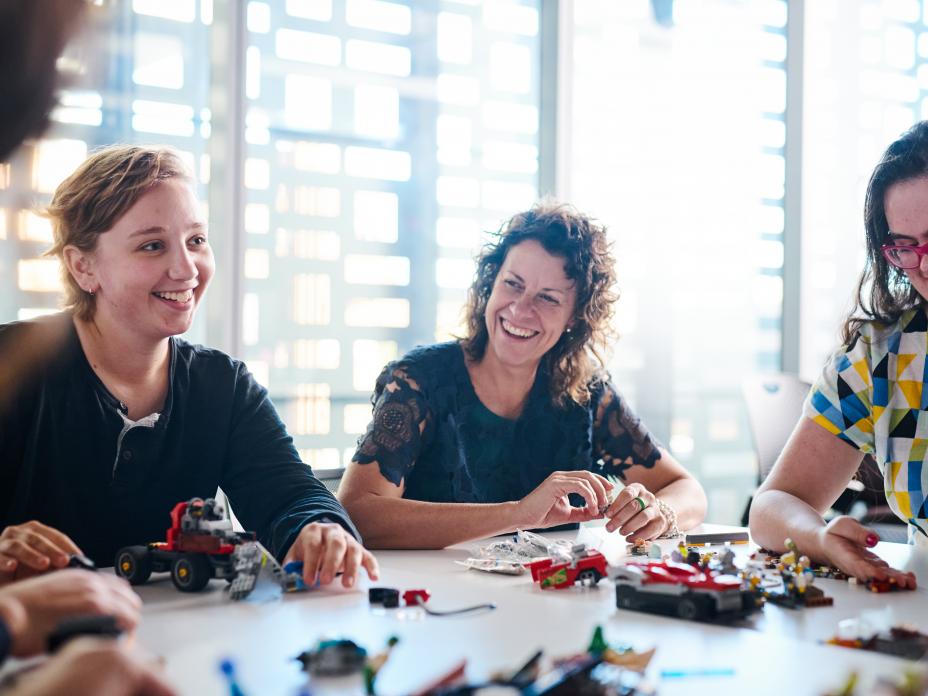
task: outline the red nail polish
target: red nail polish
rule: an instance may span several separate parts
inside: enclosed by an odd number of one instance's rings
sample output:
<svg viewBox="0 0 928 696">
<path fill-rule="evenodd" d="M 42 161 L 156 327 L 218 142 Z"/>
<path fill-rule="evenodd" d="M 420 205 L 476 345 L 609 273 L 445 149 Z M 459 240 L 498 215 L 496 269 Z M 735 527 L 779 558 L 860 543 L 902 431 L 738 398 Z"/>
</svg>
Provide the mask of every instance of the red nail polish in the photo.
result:
<svg viewBox="0 0 928 696">
<path fill-rule="evenodd" d="M 866 542 L 868 547 L 873 547 L 879 542 L 879 537 L 874 533 L 869 533 L 866 538 Z"/>
</svg>

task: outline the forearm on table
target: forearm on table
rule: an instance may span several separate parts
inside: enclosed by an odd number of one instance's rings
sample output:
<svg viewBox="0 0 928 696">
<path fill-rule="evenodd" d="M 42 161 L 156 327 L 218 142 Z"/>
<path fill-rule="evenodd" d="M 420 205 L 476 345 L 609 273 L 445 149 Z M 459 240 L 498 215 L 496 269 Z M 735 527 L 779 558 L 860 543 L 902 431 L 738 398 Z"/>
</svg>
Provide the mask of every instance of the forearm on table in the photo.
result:
<svg viewBox="0 0 928 696">
<path fill-rule="evenodd" d="M 703 521 L 706 513 L 707 503 L 705 494 L 699 483 L 691 477 L 683 477 L 672 482 L 654 492 L 656 496 L 673 509 L 677 516 L 677 528 L 682 531 L 693 528 Z"/>
<path fill-rule="evenodd" d="M 516 502 L 492 503 L 434 503 L 370 494 L 343 501 L 359 530 L 367 547 L 373 549 L 440 549 L 454 544 L 513 531 L 520 526 Z"/>
<path fill-rule="evenodd" d="M 768 489 L 758 493 L 751 504 L 749 527 L 753 541 L 764 548 L 775 551 L 785 551 L 784 542 L 786 538 L 792 539 L 801 553 L 815 560 L 822 560 L 821 531 L 826 524 L 821 514 L 811 506 L 793 494 L 780 490 Z"/>
</svg>

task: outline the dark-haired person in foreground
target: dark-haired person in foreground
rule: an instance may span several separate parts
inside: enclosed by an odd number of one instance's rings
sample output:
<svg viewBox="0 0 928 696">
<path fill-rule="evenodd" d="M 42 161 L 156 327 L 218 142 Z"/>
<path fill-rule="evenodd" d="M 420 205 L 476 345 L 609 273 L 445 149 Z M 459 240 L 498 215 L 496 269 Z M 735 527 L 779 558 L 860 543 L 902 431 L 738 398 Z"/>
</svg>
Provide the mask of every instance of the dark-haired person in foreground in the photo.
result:
<svg viewBox="0 0 928 696">
<path fill-rule="evenodd" d="M 703 518 L 707 501 L 700 485 L 647 431 L 609 379 L 601 360 L 612 314 L 615 276 L 605 230 L 569 206 L 544 203 L 512 218 L 480 257 L 467 308 L 467 335 L 461 340 L 418 348 L 385 367 L 375 386 L 373 418 L 341 483 L 338 495 L 372 548 L 435 548 L 523 528 L 544 528 L 607 517 L 607 529 L 632 538 L 651 539 L 697 525 Z M 626 484 L 612 502 L 609 474 Z"/>
<path fill-rule="evenodd" d="M 754 540 L 771 549 L 782 549 L 784 538 L 791 537 L 802 551 L 819 562 L 830 563 L 861 579 L 894 579 L 904 586 L 915 587 L 915 575 L 892 569 L 870 550 L 880 540 L 877 534 L 850 517 L 839 516 L 826 523 L 823 516 L 856 472 L 865 453 L 873 456 L 882 471 L 888 505 L 909 527 L 910 542 L 928 546 L 928 465 L 928 420 L 924 417 L 928 408 L 928 313 L 928 122 L 920 122 L 891 144 L 874 170 L 866 192 L 864 219 L 867 242 L 867 262 L 860 279 L 856 305 L 844 323 L 841 347 L 830 357 L 806 401 L 803 414 L 775 467 L 754 499 L 749 522 Z"/>
</svg>

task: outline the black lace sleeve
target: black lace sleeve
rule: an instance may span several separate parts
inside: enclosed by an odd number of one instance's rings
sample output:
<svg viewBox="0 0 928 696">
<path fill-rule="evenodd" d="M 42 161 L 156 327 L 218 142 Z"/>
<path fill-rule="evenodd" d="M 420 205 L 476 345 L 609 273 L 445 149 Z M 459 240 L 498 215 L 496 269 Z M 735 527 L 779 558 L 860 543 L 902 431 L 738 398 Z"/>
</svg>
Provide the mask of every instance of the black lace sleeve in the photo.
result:
<svg viewBox="0 0 928 696">
<path fill-rule="evenodd" d="M 377 463 L 383 476 L 395 485 L 399 485 L 412 469 L 421 450 L 424 433 L 428 418 L 428 405 L 416 381 L 410 378 L 404 369 L 390 363 L 379 376 L 373 397 L 373 418 L 359 444 L 353 460 L 361 464 Z"/>
<path fill-rule="evenodd" d="M 593 425 L 593 435 L 594 455 L 604 463 L 604 473 L 615 475 L 624 480 L 626 471 L 637 464 L 651 469 L 661 457 L 658 444 L 611 383 L 607 382 L 602 385 L 602 392 L 596 406 Z"/>
</svg>

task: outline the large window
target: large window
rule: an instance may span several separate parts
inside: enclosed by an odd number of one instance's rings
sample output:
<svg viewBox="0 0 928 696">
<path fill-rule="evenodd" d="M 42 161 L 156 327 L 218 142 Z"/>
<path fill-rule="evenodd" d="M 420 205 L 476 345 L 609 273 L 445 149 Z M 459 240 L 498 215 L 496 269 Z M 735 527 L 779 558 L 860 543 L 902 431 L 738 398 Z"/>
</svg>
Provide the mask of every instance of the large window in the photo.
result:
<svg viewBox="0 0 928 696">
<path fill-rule="evenodd" d="M 460 326 L 462 304 L 474 271 L 473 256 L 490 230 L 537 199 L 539 178 L 540 0 L 391 2 L 379 0 L 280 0 L 214 4 L 208 0 L 134 0 L 95 7 L 88 35 L 64 59 L 89 75 L 64 94 L 49 134 L 0 168 L 0 274 L 16 291 L 0 293 L 0 322 L 29 317 L 56 309 L 60 288 L 56 261 L 39 257 L 51 242 L 48 222 L 33 213 L 93 147 L 116 142 L 165 143 L 181 149 L 200 178 L 202 199 L 210 205 L 211 242 L 217 253 L 217 275 L 190 339 L 214 345 L 244 359 L 258 380 L 266 385 L 305 461 L 315 468 L 339 468 L 350 455 L 371 414 L 369 398 L 382 365 L 416 345 L 449 338 Z"/>
<path fill-rule="evenodd" d="M 564 194 L 608 225 L 614 242 L 621 297 L 616 327 L 621 337 L 615 348 L 612 376 L 648 426 L 703 483 L 709 494 L 710 521 L 737 522 L 754 480 L 753 450 L 739 390 L 741 378 L 755 371 L 780 368 L 784 207 L 786 3 L 778 0 L 750 2 L 710 1 L 587 0 L 571 4 L 565 28 L 572 53 L 568 71 L 571 89 L 566 148 L 569 153 L 561 179 Z"/>
<path fill-rule="evenodd" d="M 805 2 L 803 91 L 802 280 L 800 374 L 813 381 L 818 375 L 827 355 L 837 347 L 840 323 L 851 307 L 857 281 L 865 261 L 863 202 L 869 176 L 885 148 L 915 122 L 928 117 L 928 27 L 923 3 L 913 1 L 887 1 L 863 0 L 848 7 L 836 2 Z"/>
<path fill-rule="evenodd" d="M 487 2 L 396 3 L 371 0 L 311 2 L 248 2 L 247 94 L 244 220 L 244 292 L 241 310 L 242 354 L 257 378 L 267 384 L 306 461 L 317 468 L 336 468 L 348 461 L 371 416 L 370 395 L 383 364 L 415 345 L 448 338 L 458 328 L 465 291 L 473 276 L 473 257 L 486 229 L 497 229 L 502 219 L 534 202 L 538 190 L 539 3 Z"/>
</svg>

